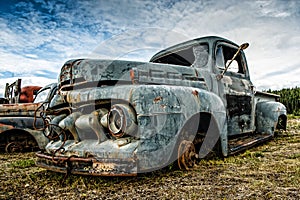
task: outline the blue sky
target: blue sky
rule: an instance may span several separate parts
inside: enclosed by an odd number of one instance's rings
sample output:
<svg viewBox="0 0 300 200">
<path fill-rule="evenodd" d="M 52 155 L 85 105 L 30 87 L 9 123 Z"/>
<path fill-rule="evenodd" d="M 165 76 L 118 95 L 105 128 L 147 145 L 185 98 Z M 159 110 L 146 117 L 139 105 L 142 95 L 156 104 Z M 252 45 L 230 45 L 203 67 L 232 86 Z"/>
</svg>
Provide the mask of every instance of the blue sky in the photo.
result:
<svg viewBox="0 0 300 200">
<path fill-rule="evenodd" d="M 166 47 L 194 38 L 210 35 L 215 35 L 227 38 L 237 43 L 250 42 L 250 47 L 245 50 L 251 75 L 251 79 L 258 89 L 293 87 L 300 86 L 300 60 L 299 56 L 300 46 L 300 1 L 279 0 L 261 1 L 219 0 L 210 1 L 192 0 L 188 1 L 170 0 L 162 1 L 154 0 L 150 1 L 86 0 L 69 0 L 63 1 L 41 0 L 11 1 L 0 0 L 0 97 L 6 82 L 11 82 L 18 78 L 23 78 L 23 85 L 44 85 L 56 81 L 58 73 L 64 62 L 70 59 L 86 57 L 97 58 L 126 59 L 144 61 L 148 61 L 153 54 Z"/>
</svg>

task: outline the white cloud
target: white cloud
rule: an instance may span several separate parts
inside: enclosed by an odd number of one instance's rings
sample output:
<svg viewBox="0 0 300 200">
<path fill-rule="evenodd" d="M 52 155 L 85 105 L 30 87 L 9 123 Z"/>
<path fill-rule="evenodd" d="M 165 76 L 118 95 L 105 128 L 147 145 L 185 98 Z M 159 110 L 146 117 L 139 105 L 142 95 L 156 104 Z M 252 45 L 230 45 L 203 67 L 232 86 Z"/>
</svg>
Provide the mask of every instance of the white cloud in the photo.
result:
<svg viewBox="0 0 300 200">
<path fill-rule="evenodd" d="M 49 61 L 41 59 L 32 58 L 28 57 L 25 55 L 14 54 L 9 52 L 6 52 L 0 49 L 0 56 L 1 54 L 0 61 L 0 73 L 2 72 L 9 71 L 13 73 L 33 73 L 38 70 L 42 69 L 54 72 L 58 72 L 58 71 L 63 64 L 63 60 L 62 62 L 54 60 L 55 61 Z"/>
<path fill-rule="evenodd" d="M 174 44 L 178 43 L 178 41 L 184 41 L 190 39 L 181 33 L 174 31 L 166 29 L 159 28 L 155 28 L 147 27 L 149 28 L 137 29 L 133 29 L 129 30 L 105 40 L 98 45 L 91 53 L 86 56 L 96 58 L 121 59 L 126 58 L 143 61 L 148 61 L 152 57 L 154 53 L 159 51 Z"/>
</svg>

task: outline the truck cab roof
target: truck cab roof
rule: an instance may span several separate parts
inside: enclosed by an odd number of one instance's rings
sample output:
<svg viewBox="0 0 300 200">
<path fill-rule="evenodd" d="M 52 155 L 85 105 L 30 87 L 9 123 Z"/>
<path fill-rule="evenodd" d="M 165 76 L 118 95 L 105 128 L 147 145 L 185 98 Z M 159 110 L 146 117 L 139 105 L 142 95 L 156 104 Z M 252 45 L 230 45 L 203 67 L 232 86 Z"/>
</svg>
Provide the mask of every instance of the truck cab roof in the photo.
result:
<svg viewBox="0 0 300 200">
<path fill-rule="evenodd" d="M 202 43 L 206 43 L 211 44 L 212 48 L 216 43 L 217 42 L 225 42 L 233 45 L 234 46 L 238 47 L 238 45 L 227 39 L 221 37 L 215 36 L 205 36 L 207 37 L 194 38 L 196 39 L 189 40 L 182 43 L 177 44 L 160 51 L 153 56 L 150 60 L 150 62 L 159 62 L 159 59 L 170 54 L 174 53 L 183 49 L 187 49 L 188 48 Z"/>
</svg>

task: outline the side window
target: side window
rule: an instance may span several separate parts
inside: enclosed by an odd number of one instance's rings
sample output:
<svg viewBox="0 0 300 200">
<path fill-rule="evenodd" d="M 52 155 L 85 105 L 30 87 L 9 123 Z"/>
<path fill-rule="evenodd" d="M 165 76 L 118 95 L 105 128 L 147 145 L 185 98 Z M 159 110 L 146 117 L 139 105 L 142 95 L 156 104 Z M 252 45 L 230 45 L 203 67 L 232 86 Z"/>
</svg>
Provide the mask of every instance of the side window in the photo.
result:
<svg viewBox="0 0 300 200">
<path fill-rule="evenodd" d="M 241 73 L 239 69 L 239 65 L 237 61 L 235 60 L 234 59 L 231 63 L 231 65 L 230 62 L 232 60 L 227 60 L 226 62 L 226 66 L 229 65 L 230 64 L 230 67 L 229 66 L 228 71 L 234 72 L 237 73 Z"/>
<path fill-rule="evenodd" d="M 177 65 L 190 66 L 200 68 L 200 67 L 204 67 L 207 65 L 209 56 L 208 45 L 207 43 L 202 43 L 194 45 L 193 45 L 171 52 L 168 54 L 164 56 L 152 61 L 152 62 L 157 63 L 172 64 Z"/>
<path fill-rule="evenodd" d="M 223 45 L 221 45 L 217 47 L 216 58 L 216 65 L 219 69 L 224 70 L 226 65 L 227 67 L 229 63 L 230 64 L 229 68 L 227 70 L 228 72 L 232 72 L 241 74 L 245 74 L 245 72 L 242 60 L 241 52 L 236 56 L 234 60 L 232 60 L 232 59 L 237 51 L 237 48 L 233 48 Z"/>
</svg>

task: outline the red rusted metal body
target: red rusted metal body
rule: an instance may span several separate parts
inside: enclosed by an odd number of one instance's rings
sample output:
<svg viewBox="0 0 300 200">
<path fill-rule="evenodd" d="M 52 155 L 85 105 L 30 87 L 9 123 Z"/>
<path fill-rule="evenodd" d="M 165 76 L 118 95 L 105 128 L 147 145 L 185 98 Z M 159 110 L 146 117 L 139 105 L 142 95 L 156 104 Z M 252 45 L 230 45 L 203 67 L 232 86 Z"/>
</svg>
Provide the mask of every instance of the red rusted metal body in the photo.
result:
<svg viewBox="0 0 300 200">
<path fill-rule="evenodd" d="M 5 89 L 4 98 L 1 98 L 1 102 L 0 104 L 6 104 L 25 103 L 33 103 L 35 97 L 37 93 L 42 87 L 40 86 L 26 86 L 21 88 L 21 79 L 19 79 L 14 82 L 10 84 L 8 83 L 6 83 Z"/>
<path fill-rule="evenodd" d="M 34 101 L 34 97 L 35 97 L 37 93 L 42 87 L 38 86 L 26 86 L 21 88 L 21 94 L 20 92 L 19 102 L 22 103 L 32 103 Z"/>
</svg>

